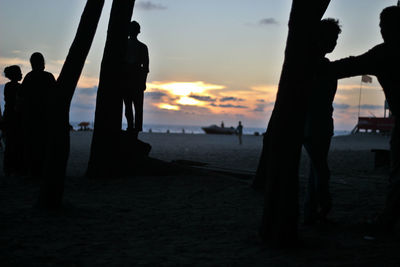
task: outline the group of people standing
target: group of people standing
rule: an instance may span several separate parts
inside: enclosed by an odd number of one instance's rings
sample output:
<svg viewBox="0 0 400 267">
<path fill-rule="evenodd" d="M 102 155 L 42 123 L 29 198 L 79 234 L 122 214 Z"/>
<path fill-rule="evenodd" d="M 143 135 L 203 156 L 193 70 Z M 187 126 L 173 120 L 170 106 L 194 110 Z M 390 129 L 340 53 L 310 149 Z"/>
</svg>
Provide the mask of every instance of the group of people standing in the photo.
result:
<svg viewBox="0 0 400 267">
<path fill-rule="evenodd" d="M 332 207 L 332 201 L 329 190 L 330 173 L 327 158 L 333 132 L 332 105 L 337 88 L 337 79 L 360 75 L 376 75 L 383 89 L 395 122 L 391 140 L 391 179 L 393 186 L 386 206 L 387 222 L 394 221 L 395 211 L 399 209 L 400 165 L 400 78 L 399 72 L 400 52 L 400 6 L 392 6 L 384 9 L 380 15 L 380 26 L 383 42 L 362 55 L 330 62 L 325 55 L 334 51 L 341 29 L 337 19 L 322 19 L 317 28 L 313 63 L 315 67 L 313 82 L 311 87 L 305 123 L 303 144 L 311 160 L 311 167 L 305 204 L 305 223 L 312 223 L 325 220 Z M 48 104 L 57 89 L 54 77 L 51 73 L 45 71 L 45 61 L 43 55 L 37 52 L 32 54 L 30 61 L 33 70 L 28 73 L 21 84 L 22 76 L 21 69 L 15 65 L 4 68 L 4 74 L 9 80 L 4 89 L 5 107 L 1 123 L 5 138 L 4 171 L 6 175 L 10 175 L 23 173 L 34 176 L 41 175 L 46 146 L 46 135 L 41 133 L 40 128 L 48 124 L 49 110 Z M 137 39 L 141 26 L 134 21 L 130 23 L 126 59 L 126 81 L 123 97 L 128 127 L 127 131 L 133 133 L 136 138 L 143 126 L 143 99 L 149 67 L 148 47 Z M 243 127 L 240 122 L 237 128 L 240 145 Z M 133 114 L 132 103 L 135 109 L 135 119 Z"/>
<path fill-rule="evenodd" d="M 333 132 L 332 105 L 336 91 L 338 79 L 361 75 L 375 75 L 382 87 L 391 111 L 395 119 L 395 125 L 393 130 L 390 144 L 391 148 L 391 189 L 388 196 L 385 210 L 381 220 L 383 224 L 389 227 L 398 219 L 400 207 L 400 84 L 399 66 L 400 60 L 400 6 L 391 6 L 384 9 L 380 15 L 380 26 L 383 42 L 360 56 L 350 57 L 331 62 L 324 55 L 333 51 L 341 30 L 337 20 L 333 19 L 325 19 L 321 21 L 317 30 L 317 36 L 314 61 L 315 71 L 310 94 L 305 124 L 303 144 L 310 158 L 311 165 L 304 210 L 304 217 L 305 223 L 314 223 L 318 221 L 325 221 L 327 215 L 332 207 L 332 201 L 329 190 L 330 171 L 328 167 L 327 158 Z"/>
<path fill-rule="evenodd" d="M 27 74 L 21 83 L 23 76 L 20 67 L 16 65 L 9 66 L 4 69 L 4 76 L 10 80 L 4 87 L 4 94 L 5 106 L 1 121 L 2 129 L 5 142 L 4 162 L 3 169 L 6 176 L 15 175 L 41 176 L 46 146 L 46 135 L 39 129 L 43 129 L 49 124 L 48 115 L 50 111 L 48 105 L 56 89 L 56 82 L 54 76 L 45 70 L 45 61 L 42 53 L 36 52 L 31 55 L 30 60 L 32 71 Z"/>
<path fill-rule="evenodd" d="M 37 52 L 31 55 L 30 60 L 32 71 L 27 74 L 21 83 L 23 77 L 20 67 L 16 65 L 9 66 L 4 69 L 4 76 L 10 80 L 4 87 L 4 94 L 5 106 L 3 114 L 0 113 L 2 130 L 5 143 L 4 160 L 3 170 L 6 176 L 23 175 L 38 177 L 42 175 L 46 149 L 46 127 L 52 123 L 50 117 L 51 112 L 49 104 L 55 99 L 57 87 L 55 77 L 45 70 L 45 59 L 41 53 Z M 123 99 L 125 106 L 125 114 L 128 125 L 127 131 L 133 133 L 135 139 L 142 129 L 143 121 L 143 98 L 146 87 L 146 81 L 149 70 L 149 59 L 147 46 L 136 38 L 140 32 L 140 25 L 135 21 L 131 21 L 129 29 L 129 33 L 127 37 L 127 52 L 124 60 L 126 75 L 126 81 L 123 94 Z M 132 103 L 135 109 L 135 117 L 134 119 Z"/>
</svg>

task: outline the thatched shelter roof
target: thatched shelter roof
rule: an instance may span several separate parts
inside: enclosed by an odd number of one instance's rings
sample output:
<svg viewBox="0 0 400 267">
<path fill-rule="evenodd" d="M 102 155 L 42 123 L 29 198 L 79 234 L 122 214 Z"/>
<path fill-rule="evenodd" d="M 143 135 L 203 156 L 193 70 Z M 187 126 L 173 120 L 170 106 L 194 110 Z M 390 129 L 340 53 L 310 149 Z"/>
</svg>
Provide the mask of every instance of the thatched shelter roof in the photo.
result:
<svg viewBox="0 0 400 267">
<path fill-rule="evenodd" d="M 81 127 L 86 127 L 90 125 L 90 123 L 88 122 L 81 122 L 77 125 Z"/>
</svg>

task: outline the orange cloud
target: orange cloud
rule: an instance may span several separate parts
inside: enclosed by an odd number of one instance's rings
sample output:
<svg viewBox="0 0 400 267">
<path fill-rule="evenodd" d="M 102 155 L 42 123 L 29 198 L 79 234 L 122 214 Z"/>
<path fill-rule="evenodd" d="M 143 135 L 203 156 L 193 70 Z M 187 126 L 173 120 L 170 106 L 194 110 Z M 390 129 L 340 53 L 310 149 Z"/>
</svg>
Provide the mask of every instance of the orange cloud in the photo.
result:
<svg viewBox="0 0 400 267">
<path fill-rule="evenodd" d="M 78 87 L 81 88 L 92 88 L 99 85 L 98 84 L 99 80 L 98 77 L 91 77 L 82 75 L 79 80 L 78 83 Z"/>
<path fill-rule="evenodd" d="M 255 85 L 257 86 L 252 86 L 251 89 L 256 92 L 270 94 L 276 94 L 277 90 L 278 90 L 278 86 L 276 85 Z"/>
<path fill-rule="evenodd" d="M 157 92 L 165 94 L 167 97 L 160 98 L 158 99 L 153 99 L 153 101 L 158 102 L 156 100 L 160 101 L 162 103 L 155 103 L 155 106 L 161 109 L 179 110 L 179 106 L 204 106 L 208 104 L 202 100 L 198 97 L 190 97 L 194 95 L 211 94 L 207 91 L 214 90 L 218 90 L 226 88 L 222 85 L 211 84 L 201 81 L 187 82 L 183 82 L 169 81 L 165 82 L 155 81 L 156 82 L 147 83 L 148 92 L 153 93 Z"/>
<path fill-rule="evenodd" d="M 338 90 L 359 90 L 360 88 L 360 84 L 338 84 Z M 372 85 L 363 83 L 362 85 L 362 89 L 381 89 L 381 87 L 379 86 Z"/>
</svg>

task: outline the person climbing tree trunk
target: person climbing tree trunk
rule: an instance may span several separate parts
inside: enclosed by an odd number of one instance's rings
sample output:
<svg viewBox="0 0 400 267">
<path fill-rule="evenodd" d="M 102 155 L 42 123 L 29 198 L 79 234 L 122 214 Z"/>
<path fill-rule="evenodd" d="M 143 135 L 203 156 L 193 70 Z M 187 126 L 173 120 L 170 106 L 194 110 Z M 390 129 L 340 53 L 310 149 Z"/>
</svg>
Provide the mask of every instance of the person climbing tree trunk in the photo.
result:
<svg viewBox="0 0 400 267">
<path fill-rule="evenodd" d="M 288 246 L 297 240 L 298 208 L 298 171 L 302 142 L 308 90 L 308 85 L 313 77 L 314 66 L 313 57 L 314 32 L 318 23 L 321 19 L 331 0 L 313 0 L 309 1 L 293 0 L 289 21 L 289 28 L 285 52 L 285 57 L 283 65 L 275 104 L 263 142 L 263 148 L 258 167 L 256 178 L 253 185 L 265 193 L 264 210 L 260 232 L 261 237 L 268 243 L 274 246 Z"/>
<path fill-rule="evenodd" d="M 87 172 L 87 176 L 93 178 L 111 178 L 118 175 L 119 169 L 118 165 L 119 143 L 121 133 L 123 100 L 122 96 L 124 72 L 124 60 L 126 53 L 128 29 L 134 6 L 135 0 L 114 0 L 112 6 L 108 29 L 108 33 L 101 66 L 99 87 L 97 93 L 94 130 L 92 140 L 90 157 Z"/>
<path fill-rule="evenodd" d="M 64 189 L 64 182 L 70 146 L 69 125 L 69 113 L 71 101 L 94 37 L 104 4 L 104 0 L 88 0 L 81 17 L 77 32 L 59 76 L 56 84 L 57 88 L 50 98 L 52 102 L 49 103 L 51 112 L 49 112 L 48 119 L 51 125 L 51 129 L 47 129 L 46 134 L 48 134 L 46 149 L 46 154 L 43 172 L 43 181 L 40 192 L 38 203 L 40 207 L 50 209 L 56 209 L 61 207 Z"/>
</svg>

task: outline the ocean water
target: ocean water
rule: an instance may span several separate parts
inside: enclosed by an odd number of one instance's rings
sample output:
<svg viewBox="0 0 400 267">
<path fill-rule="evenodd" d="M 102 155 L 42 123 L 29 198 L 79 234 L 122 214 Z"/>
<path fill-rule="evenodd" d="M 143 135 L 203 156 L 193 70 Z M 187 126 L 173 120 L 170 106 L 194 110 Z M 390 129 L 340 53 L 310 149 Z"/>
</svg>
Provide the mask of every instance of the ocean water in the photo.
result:
<svg viewBox="0 0 400 267">
<path fill-rule="evenodd" d="M 202 129 L 203 126 L 178 125 L 173 125 L 151 124 L 144 124 L 143 128 L 143 132 L 163 133 L 167 133 L 169 130 L 169 133 L 175 133 L 196 134 L 206 134 Z M 248 135 L 253 135 L 256 133 L 263 134 L 267 128 L 247 127 L 243 127 L 243 134 Z M 350 131 L 335 131 L 334 135 L 337 136 L 350 134 Z M 76 130 L 79 129 L 78 122 L 71 122 L 71 124 Z M 91 122 L 89 127 L 93 129 L 93 122 Z M 123 129 L 126 129 L 126 124 L 123 122 Z M 225 126 L 228 127 L 230 126 Z"/>
</svg>

